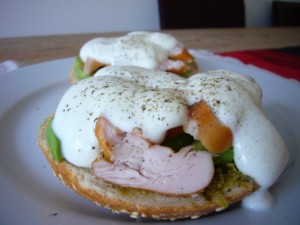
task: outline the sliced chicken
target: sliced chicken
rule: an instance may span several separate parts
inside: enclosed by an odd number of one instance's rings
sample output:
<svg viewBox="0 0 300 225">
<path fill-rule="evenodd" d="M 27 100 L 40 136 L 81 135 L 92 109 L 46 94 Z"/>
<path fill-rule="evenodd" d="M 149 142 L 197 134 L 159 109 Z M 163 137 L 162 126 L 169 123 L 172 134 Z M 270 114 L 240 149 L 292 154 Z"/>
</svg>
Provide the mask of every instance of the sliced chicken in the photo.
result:
<svg viewBox="0 0 300 225">
<path fill-rule="evenodd" d="M 190 64 L 194 62 L 194 57 L 185 49 L 178 46 L 179 47 L 175 47 L 170 53 L 169 59 L 160 65 L 158 69 L 162 71 L 166 71 L 174 73 L 179 75 L 183 75 L 186 72 L 190 70 Z"/>
<path fill-rule="evenodd" d="M 170 59 L 177 60 L 179 60 L 186 63 L 192 63 L 194 61 L 194 57 L 187 51 L 188 50 L 184 48 L 182 49 L 176 48 L 172 50 L 170 54 Z"/>
<path fill-rule="evenodd" d="M 204 151 L 193 151 L 191 146 L 186 147 L 181 149 L 178 153 L 174 153 L 170 148 L 151 143 L 141 136 L 142 132 L 137 130 L 132 133 L 127 132 L 125 135 L 120 135 L 119 129 L 115 127 L 106 120 L 102 118 L 97 121 L 96 131 L 100 132 L 101 137 L 107 140 L 99 142 L 100 146 L 105 148 L 110 147 L 111 153 L 107 159 L 105 154 L 97 159 L 93 164 L 93 170 L 95 175 L 103 180 L 123 186 L 155 191 L 161 193 L 168 195 L 187 195 L 199 192 L 205 188 L 210 183 L 214 173 L 214 168 L 211 155 Z M 95 133 L 97 137 L 99 133 Z"/>
<path fill-rule="evenodd" d="M 102 117 L 101 116 L 98 120 L 97 125 L 95 129 L 96 136 L 100 146 L 106 159 L 110 161 L 114 161 L 114 155 L 112 151 L 112 147 L 117 144 L 121 144 L 123 139 L 124 138 L 126 134 L 120 130 L 114 127 L 107 121 Z"/>
<path fill-rule="evenodd" d="M 178 74 L 182 74 L 189 69 L 188 65 L 183 62 L 179 60 L 171 60 L 169 59 L 164 62 L 164 63 L 160 65 L 158 69 L 162 71 L 166 71 Z"/>
<path fill-rule="evenodd" d="M 178 75 L 182 75 L 182 74 L 190 69 L 188 64 L 194 62 L 194 59 L 192 55 L 185 49 L 179 48 L 181 47 L 175 47 L 170 53 L 169 59 L 168 59 L 163 63 L 160 65 L 158 69 L 162 71 L 166 71 L 178 74 Z M 84 65 L 83 72 L 90 75 L 94 72 L 101 67 L 109 66 L 111 64 L 106 64 L 98 61 L 91 58 L 87 58 L 87 60 L 85 64 Z"/>
<path fill-rule="evenodd" d="M 190 108 L 189 113 L 189 118 L 191 119 L 188 124 L 184 126 L 184 131 L 194 136 L 195 139 L 200 140 L 203 145 L 212 153 L 219 153 L 227 149 L 232 146 L 233 139 L 233 135 L 230 129 L 222 124 L 218 119 L 214 113 L 205 101 L 201 100 L 201 101 L 195 104 Z"/>
<path fill-rule="evenodd" d="M 97 61 L 91 58 L 88 58 L 84 66 L 83 72 L 90 75 L 95 71 L 101 67 L 108 66 L 108 64 L 105 64 Z"/>
</svg>

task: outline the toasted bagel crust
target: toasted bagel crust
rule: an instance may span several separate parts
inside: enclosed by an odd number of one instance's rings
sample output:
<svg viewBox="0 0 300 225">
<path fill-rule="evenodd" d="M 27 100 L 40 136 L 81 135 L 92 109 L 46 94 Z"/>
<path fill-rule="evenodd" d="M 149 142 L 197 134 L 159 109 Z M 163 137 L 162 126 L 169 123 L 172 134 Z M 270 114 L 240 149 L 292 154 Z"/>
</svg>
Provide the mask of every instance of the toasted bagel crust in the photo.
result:
<svg viewBox="0 0 300 225">
<path fill-rule="evenodd" d="M 158 219 L 164 219 L 173 220 L 183 218 L 196 218 L 214 211 L 218 211 L 221 207 L 215 202 L 206 200 L 202 195 L 198 195 L 181 197 L 167 196 L 158 193 L 130 188 L 124 188 L 104 181 L 99 179 L 93 174 L 91 169 L 81 168 L 73 165 L 65 160 L 62 160 L 61 162 L 53 160 L 46 138 L 46 129 L 51 118 L 49 116 L 41 126 L 38 133 L 38 143 L 44 154 L 51 166 L 56 176 L 67 186 L 75 192 L 84 197 L 94 202 L 98 205 L 111 209 L 114 213 L 128 213 L 132 218 L 142 217 L 146 217 Z M 232 189 L 224 194 L 230 205 L 231 204 L 237 202 L 257 189 L 258 187 L 255 182 L 250 182 L 245 186 Z"/>
</svg>

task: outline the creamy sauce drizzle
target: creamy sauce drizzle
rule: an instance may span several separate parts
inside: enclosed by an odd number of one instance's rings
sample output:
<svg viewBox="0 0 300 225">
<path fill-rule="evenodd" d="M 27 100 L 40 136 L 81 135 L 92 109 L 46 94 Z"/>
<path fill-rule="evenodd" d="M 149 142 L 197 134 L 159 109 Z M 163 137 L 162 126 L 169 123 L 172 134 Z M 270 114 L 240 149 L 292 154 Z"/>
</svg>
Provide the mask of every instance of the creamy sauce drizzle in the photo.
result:
<svg viewBox="0 0 300 225">
<path fill-rule="evenodd" d="M 249 196 L 242 200 L 242 203 L 243 207 L 259 211 L 269 209 L 274 204 L 274 200 L 272 196 L 267 189 L 261 188 Z"/>
<path fill-rule="evenodd" d="M 143 136 L 156 143 L 160 143 L 164 138 L 167 130 L 187 123 L 188 107 L 203 99 L 212 109 L 220 121 L 232 130 L 234 138 L 234 160 L 239 170 L 245 174 L 253 177 L 260 186 L 262 191 L 244 201 L 245 206 L 256 207 L 251 199 L 260 199 L 254 196 L 268 196 L 267 188 L 273 184 L 281 173 L 288 159 L 288 152 L 283 140 L 269 121 L 262 112 L 261 101 L 262 94 L 260 89 L 253 79 L 233 72 L 221 70 L 208 72 L 195 75 L 187 79 L 165 72 L 152 71 L 136 67 L 119 67 L 107 67 L 98 71 L 93 78 L 86 79 L 71 87 L 63 97 L 59 104 L 54 118 L 53 129 L 61 141 L 63 154 L 66 159 L 77 166 L 90 167 L 100 150 L 94 133 L 95 123 L 99 116 L 103 116 L 115 126 L 130 133 L 136 127 L 142 129 Z"/>
<path fill-rule="evenodd" d="M 83 45 L 80 51 L 80 56 L 83 61 L 86 62 L 87 58 L 91 58 L 105 64 L 114 65 L 127 65 L 138 66 L 150 69 L 159 69 L 159 66 L 163 64 L 168 58 L 172 52 L 179 54 L 182 50 L 182 44 L 176 40 L 173 36 L 166 34 L 155 32 L 132 32 L 124 36 L 115 38 L 96 38 L 89 41 Z"/>
</svg>

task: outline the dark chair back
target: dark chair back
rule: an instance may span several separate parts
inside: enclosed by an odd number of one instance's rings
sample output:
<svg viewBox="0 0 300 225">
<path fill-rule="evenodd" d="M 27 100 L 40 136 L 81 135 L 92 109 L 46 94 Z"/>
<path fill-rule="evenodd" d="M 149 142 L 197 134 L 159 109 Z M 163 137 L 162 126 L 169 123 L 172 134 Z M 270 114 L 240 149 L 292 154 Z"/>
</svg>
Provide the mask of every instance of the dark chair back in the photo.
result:
<svg viewBox="0 0 300 225">
<path fill-rule="evenodd" d="M 273 1 L 272 6 L 272 26 L 300 26 L 300 2 L 293 2 L 277 1 Z"/>
<path fill-rule="evenodd" d="M 158 0 L 160 19 L 160 25 L 162 29 L 193 28 L 209 28 L 232 27 L 245 27 L 245 9 L 243 0 Z"/>
</svg>

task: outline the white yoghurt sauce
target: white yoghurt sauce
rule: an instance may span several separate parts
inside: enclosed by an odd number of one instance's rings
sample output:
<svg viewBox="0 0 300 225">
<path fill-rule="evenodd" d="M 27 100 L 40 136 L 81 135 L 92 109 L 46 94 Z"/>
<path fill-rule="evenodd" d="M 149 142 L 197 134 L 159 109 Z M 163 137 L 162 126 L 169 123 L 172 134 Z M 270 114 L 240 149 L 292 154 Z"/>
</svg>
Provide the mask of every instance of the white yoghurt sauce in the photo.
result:
<svg viewBox="0 0 300 225">
<path fill-rule="evenodd" d="M 82 80 L 67 91 L 61 100 L 56 111 L 53 124 L 53 130 L 61 141 L 62 154 L 68 161 L 78 166 L 89 168 L 100 151 L 98 143 L 94 133 L 95 124 L 99 116 L 103 116 L 115 126 L 130 133 L 136 127 L 142 129 L 143 136 L 156 143 L 160 143 L 164 138 L 167 130 L 188 123 L 188 107 L 201 100 L 206 101 L 220 121 L 231 129 L 234 139 L 233 143 L 235 164 L 241 172 L 252 177 L 261 187 L 259 191 L 245 200 L 243 204 L 250 208 L 259 208 L 262 204 L 252 204 L 258 200 L 258 196 L 264 196 L 261 200 L 269 196 L 268 189 L 276 180 L 284 169 L 288 159 L 288 153 L 285 143 L 272 125 L 262 112 L 261 99 L 262 95 L 259 87 L 252 78 L 228 71 L 220 70 L 197 74 L 187 79 L 169 73 L 149 70 L 130 66 L 123 67 L 115 66 L 104 68 L 98 71 L 93 78 Z"/>
<path fill-rule="evenodd" d="M 83 45 L 80 51 L 80 57 L 85 63 L 89 57 L 90 58 L 109 65 L 129 65 L 138 66 L 150 69 L 156 69 L 168 59 L 171 51 L 178 54 L 182 51 L 182 44 L 176 40 L 173 36 L 167 34 L 156 32 L 131 32 L 124 36 L 112 38 L 96 38 L 89 41 Z"/>
</svg>

